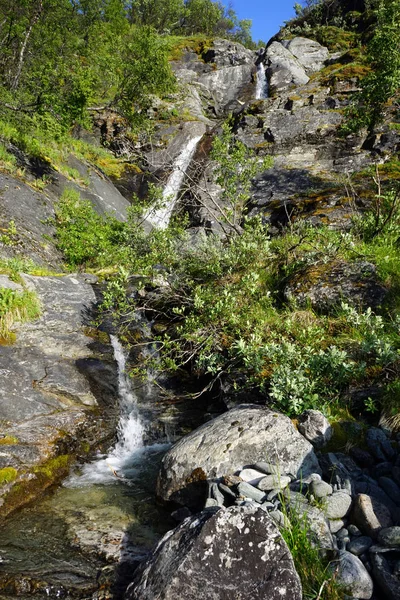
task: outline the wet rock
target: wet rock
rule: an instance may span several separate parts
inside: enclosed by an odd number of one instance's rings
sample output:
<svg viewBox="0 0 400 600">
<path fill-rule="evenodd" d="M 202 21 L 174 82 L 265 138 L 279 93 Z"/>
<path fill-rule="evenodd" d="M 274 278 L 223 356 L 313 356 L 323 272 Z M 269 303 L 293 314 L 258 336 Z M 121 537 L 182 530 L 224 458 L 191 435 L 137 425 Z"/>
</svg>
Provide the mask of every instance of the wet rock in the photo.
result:
<svg viewBox="0 0 400 600">
<path fill-rule="evenodd" d="M 374 460 L 371 454 L 365 450 L 361 449 L 357 447 L 352 447 L 350 450 L 350 455 L 356 462 L 360 467 L 365 467 L 369 468 L 374 464 Z"/>
<path fill-rule="evenodd" d="M 395 526 L 387 528 L 381 530 L 378 535 L 378 542 L 384 546 L 397 548 L 400 547 L 400 526 Z"/>
<path fill-rule="evenodd" d="M 300 62 L 295 58 L 291 52 L 278 42 L 274 42 L 267 48 L 266 55 L 267 73 L 269 81 L 269 87 L 272 95 L 289 89 L 295 86 L 305 84 L 310 80 Z"/>
<path fill-rule="evenodd" d="M 339 491 L 334 493 L 326 498 L 326 502 L 325 509 L 326 514 L 329 519 L 340 519 L 346 516 L 351 508 L 352 500 L 350 496 L 344 492 Z"/>
<path fill-rule="evenodd" d="M 263 597 L 273 600 L 301 600 L 301 585 L 289 551 L 278 530 L 266 512 L 252 507 L 232 507 L 214 512 L 203 513 L 186 521 L 175 529 L 164 536 L 149 559 L 139 569 L 126 594 L 126 600 L 196 600 L 200 597 L 222 599 L 231 594 L 253 600 Z"/>
<path fill-rule="evenodd" d="M 400 600 L 400 589 L 398 576 L 393 572 L 394 570 L 390 565 L 389 561 L 385 557 L 385 556 L 379 553 L 373 553 L 370 557 L 372 565 L 374 579 L 383 593 L 385 594 L 385 600 Z"/>
<path fill-rule="evenodd" d="M 163 458 L 157 485 L 157 493 L 160 498 L 191 506 L 201 504 L 204 499 L 205 480 L 220 477 L 227 473 L 240 471 L 243 465 L 253 464 L 262 460 L 280 465 L 284 472 L 296 477 L 302 472 L 305 476 L 318 470 L 318 463 L 311 445 L 295 429 L 289 418 L 270 410 L 253 405 L 242 405 L 208 422 L 178 442 Z"/>
<path fill-rule="evenodd" d="M 361 560 L 349 552 L 343 551 L 340 554 L 336 570 L 336 580 L 347 594 L 359 599 L 368 600 L 372 597 L 373 591 L 373 582 Z"/>
<path fill-rule="evenodd" d="M 352 522 L 366 535 L 376 540 L 380 530 L 389 527 L 393 525 L 390 512 L 388 508 L 374 498 L 365 494 L 358 494 L 355 499 L 352 514 Z"/>
<path fill-rule="evenodd" d="M 387 294 L 387 289 L 379 282 L 376 271 L 376 267 L 371 263 L 360 261 L 351 263 L 340 260 L 336 260 L 329 263 L 312 267 L 295 275 L 285 288 L 285 298 L 289 301 L 294 301 L 300 306 L 306 306 L 310 305 L 319 312 L 328 312 L 344 301 L 365 308 L 369 307 L 376 309 L 382 302 Z M 375 455 L 381 461 L 382 457 Z M 372 446 L 368 448 L 372 453 Z"/>
<path fill-rule="evenodd" d="M 320 411 L 314 410 L 307 410 L 301 414 L 298 420 L 298 430 L 303 436 L 317 448 L 321 448 L 331 439 L 333 432 L 328 420 L 326 418 Z"/>
<path fill-rule="evenodd" d="M 286 44 L 286 48 L 290 51 L 304 68 L 308 75 L 317 72 L 323 68 L 325 62 L 329 57 L 329 52 L 327 48 L 321 45 L 316 41 L 301 37 L 295 37 Z"/>
<path fill-rule="evenodd" d="M 371 547 L 373 542 L 371 538 L 367 536 L 358 536 L 351 540 L 347 547 L 347 550 L 354 555 L 359 556 L 365 553 Z"/>
</svg>

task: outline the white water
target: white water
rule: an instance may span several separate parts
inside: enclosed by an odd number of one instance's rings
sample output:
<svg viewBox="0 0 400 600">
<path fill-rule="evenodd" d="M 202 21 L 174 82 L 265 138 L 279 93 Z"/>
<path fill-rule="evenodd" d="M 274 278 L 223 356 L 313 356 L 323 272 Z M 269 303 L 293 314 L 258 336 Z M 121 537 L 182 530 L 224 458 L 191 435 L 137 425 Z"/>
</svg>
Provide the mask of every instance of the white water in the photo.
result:
<svg viewBox="0 0 400 600">
<path fill-rule="evenodd" d="M 142 446 L 145 428 L 137 408 L 137 399 L 131 388 L 129 376 L 126 372 L 126 360 L 123 348 L 116 336 L 109 336 L 114 350 L 114 355 L 118 368 L 118 389 L 120 408 L 120 417 L 117 429 L 117 442 L 107 455 L 100 455 L 96 461 L 84 465 L 80 475 L 72 475 L 64 485 L 71 487 L 80 487 L 85 485 L 103 483 L 114 483 L 118 478 L 128 479 L 135 475 L 137 471 L 145 453 L 160 451 L 160 444 L 147 447 Z"/>
<path fill-rule="evenodd" d="M 256 94 L 256 99 L 264 99 L 268 97 L 268 83 L 266 75 L 265 65 L 261 61 L 257 67 L 257 71 Z"/>
<path fill-rule="evenodd" d="M 168 226 L 179 192 L 186 172 L 188 168 L 197 146 L 202 136 L 198 136 L 190 139 L 185 147 L 179 155 L 176 160 L 171 174 L 164 189 L 162 198 L 163 204 L 160 208 L 150 209 L 145 217 L 155 228 L 164 229 Z"/>
</svg>

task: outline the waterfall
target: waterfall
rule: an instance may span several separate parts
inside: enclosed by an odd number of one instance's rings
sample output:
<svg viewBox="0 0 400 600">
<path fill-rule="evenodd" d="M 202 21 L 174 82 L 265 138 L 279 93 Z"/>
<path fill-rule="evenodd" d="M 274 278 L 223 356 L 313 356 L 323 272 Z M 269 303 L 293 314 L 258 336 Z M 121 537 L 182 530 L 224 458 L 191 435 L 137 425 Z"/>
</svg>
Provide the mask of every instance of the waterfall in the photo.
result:
<svg viewBox="0 0 400 600">
<path fill-rule="evenodd" d="M 91 463 L 84 465 L 80 475 L 72 475 L 65 484 L 70 487 L 76 487 L 96 483 L 114 483 L 116 479 L 129 477 L 133 474 L 145 451 L 143 440 L 145 428 L 137 408 L 137 399 L 131 388 L 129 376 L 126 372 L 126 359 L 123 347 L 116 336 L 110 336 L 114 352 L 114 357 L 118 367 L 118 391 L 120 410 L 120 417 L 117 429 L 117 441 L 115 445 L 106 456 L 100 455 L 98 459 Z"/>
<path fill-rule="evenodd" d="M 268 82 L 267 80 L 265 66 L 263 62 L 260 62 L 257 66 L 257 71 L 256 94 L 256 99 L 264 99 L 268 97 Z"/>
<path fill-rule="evenodd" d="M 176 159 L 173 169 L 164 189 L 162 198 L 163 204 L 160 208 L 150 209 L 144 218 L 156 228 L 164 229 L 168 226 L 181 186 L 186 172 L 188 168 L 197 146 L 203 136 L 192 137 Z"/>
</svg>

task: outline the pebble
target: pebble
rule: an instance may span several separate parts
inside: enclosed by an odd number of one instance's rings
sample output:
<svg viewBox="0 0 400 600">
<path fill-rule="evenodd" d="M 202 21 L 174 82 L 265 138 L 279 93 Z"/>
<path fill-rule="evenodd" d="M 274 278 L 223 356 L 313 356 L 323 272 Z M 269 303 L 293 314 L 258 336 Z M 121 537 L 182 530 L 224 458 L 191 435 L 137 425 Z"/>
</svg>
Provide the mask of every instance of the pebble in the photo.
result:
<svg viewBox="0 0 400 600">
<path fill-rule="evenodd" d="M 361 556 L 362 555 L 369 550 L 373 543 L 372 539 L 367 536 L 358 536 L 360 537 L 353 538 L 348 545 L 347 548 L 348 551 L 357 556 Z"/>
<path fill-rule="evenodd" d="M 271 474 L 266 476 L 262 477 L 262 479 L 258 481 L 257 485 L 258 489 L 264 491 L 268 491 L 277 489 L 281 490 L 288 486 L 291 481 L 290 477 L 282 475 L 276 474 Z"/>
<path fill-rule="evenodd" d="M 378 543 L 384 546 L 391 547 L 395 548 L 400 546 L 400 526 L 394 526 L 392 527 L 384 528 L 379 532 L 378 537 Z"/>
<path fill-rule="evenodd" d="M 211 483 L 209 486 L 209 497 L 215 499 L 217 503 L 218 506 L 223 507 L 224 505 L 224 496 L 220 490 L 219 491 L 218 484 L 216 483 Z"/>
<path fill-rule="evenodd" d="M 342 539 L 348 537 L 348 533 L 349 533 L 347 529 L 345 528 L 343 528 L 337 532 L 336 536 L 338 539 Z"/>
<path fill-rule="evenodd" d="M 340 491 L 334 493 L 326 498 L 326 505 L 325 509 L 326 515 L 329 519 L 338 519 L 342 518 L 347 515 L 351 507 L 352 501 L 351 497 L 345 492 Z"/>
<path fill-rule="evenodd" d="M 249 468 L 241 471 L 240 470 L 239 476 L 243 481 L 248 483 L 252 485 L 257 485 L 265 476 L 265 474 L 261 472 L 254 469 Z"/>
<path fill-rule="evenodd" d="M 323 481 L 312 481 L 309 488 L 310 491 L 315 498 L 324 498 L 329 495 L 333 494 L 333 489 L 331 485 Z"/>
<path fill-rule="evenodd" d="M 329 520 L 329 528 L 331 532 L 331 533 L 335 534 L 340 530 L 342 529 L 345 523 L 344 522 L 342 519 L 332 519 L 334 520 Z"/>
<path fill-rule="evenodd" d="M 247 497 L 252 499 L 261 504 L 265 499 L 265 494 L 264 492 L 245 482 L 241 482 L 237 487 L 240 496 Z"/>
<path fill-rule="evenodd" d="M 207 498 L 205 504 L 205 508 L 218 507 L 219 507 L 218 503 L 215 499 L 211 498 Z"/>
<path fill-rule="evenodd" d="M 359 536 L 363 535 L 362 534 L 358 527 L 356 525 L 352 524 L 351 523 L 348 527 L 349 534 L 354 537 Z"/>
</svg>

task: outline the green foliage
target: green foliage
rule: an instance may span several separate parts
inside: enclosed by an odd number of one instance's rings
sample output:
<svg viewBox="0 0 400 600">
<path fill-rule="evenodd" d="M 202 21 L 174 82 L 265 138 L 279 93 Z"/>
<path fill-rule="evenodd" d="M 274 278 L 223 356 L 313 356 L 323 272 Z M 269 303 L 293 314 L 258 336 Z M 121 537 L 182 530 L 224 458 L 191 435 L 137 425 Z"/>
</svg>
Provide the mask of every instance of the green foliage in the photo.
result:
<svg viewBox="0 0 400 600">
<path fill-rule="evenodd" d="M 55 209 L 55 218 L 53 222 L 56 227 L 56 238 L 57 248 L 63 252 L 68 265 L 72 270 L 78 267 L 97 268 L 117 262 L 121 253 L 121 242 L 124 238 L 124 225 L 111 215 L 101 216 L 96 213 L 90 201 L 81 199 L 79 193 L 70 188 L 66 188 L 63 193 Z"/>
<path fill-rule="evenodd" d="M 0 485 L 4 485 L 10 483 L 16 479 L 18 473 L 16 469 L 12 467 L 6 467 L 1 469 L 0 470 Z"/>
<path fill-rule="evenodd" d="M 398 96 L 400 85 L 400 30 L 399 26 L 400 16 L 400 0 L 380 0 L 377 4 L 376 18 L 377 22 L 373 36 L 367 47 L 367 60 L 372 70 L 361 82 L 362 91 L 356 96 L 353 103 L 348 112 L 348 120 L 344 128 L 345 133 L 358 130 L 362 127 L 372 128 L 375 124 L 382 120 L 385 105 L 390 101 L 394 101 Z"/>
</svg>

